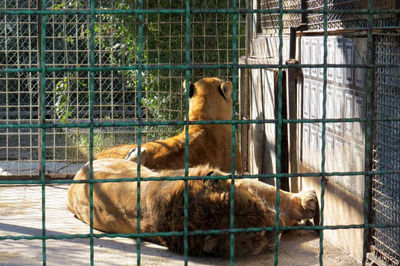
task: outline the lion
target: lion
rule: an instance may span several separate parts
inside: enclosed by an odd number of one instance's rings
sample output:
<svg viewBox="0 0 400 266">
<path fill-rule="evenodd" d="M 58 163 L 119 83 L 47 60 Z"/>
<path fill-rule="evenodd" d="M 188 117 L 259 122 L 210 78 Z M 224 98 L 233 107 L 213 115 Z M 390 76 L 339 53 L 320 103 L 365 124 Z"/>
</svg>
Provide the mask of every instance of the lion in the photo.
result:
<svg viewBox="0 0 400 266">
<path fill-rule="evenodd" d="M 158 173 L 141 166 L 140 174 L 141 178 L 140 187 L 140 233 L 166 232 L 175 231 L 182 232 L 184 228 L 184 199 L 185 181 L 170 181 L 161 179 L 155 181 L 153 177 L 184 176 L 184 170 L 169 170 Z M 231 180 L 227 179 L 219 179 L 215 177 L 211 181 L 209 176 L 225 176 L 224 172 L 206 165 L 189 169 L 189 176 L 204 176 L 204 179 L 189 180 L 187 184 L 188 198 L 188 231 L 223 229 L 229 229 L 230 225 Z M 137 182 L 129 182 L 109 182 L 93 184 L 93 228 L 110 233 L 137 233 Z M 251 179 L 237 179 L 234 184 L 234 228 L 275 227 L 275 218 L 276 190 L 273 186 Z M 317 197 L 314 191 L 304 191 L 297 193 L 291 193 L 280 190 L 280 205 L 279 226 L 295 225 L 300 220 L 313 218 L 318 211 Z M 188 236 L 188 254 L 198 256 L 221 256 L 225 257 L 229 255 L 229 233 L 221 234 L 200 234 Z M 255 255 L 273 246 L 275 232 L 267 230 L 235 233 L 235 256 Z M 137 163 L 121 159 L 100 159 L 93 161 L 93 178 L 111 180 L 121 178 L 137 178 Z M 75 183 L 68 188 L 67 203 L 68 208 L 78 219 L 90 225 L 89 206 L 89 184 Z M 183 253 L 184 245 L 183 236 L 162 236 L 143 239 L 168 247 L 173 252 Z M 89 180 L 89 163 L 77 172 L 74 180 Z"/>
<path fill-rule="evenodd" d="M 206 164 L 227 172 L 232 170 L 232 125 L 228 124 L 209 125 L 189 125 L 189 139 L 188 143 L 189 149 L 189 154 L 188 163 L 190 167 Z M 189 85 L 189 97 L 190 95 L 188 117 L 190 121 L 207 120 L 232 120 L 232 83 L 228 81 L 225 82 L 218 78 L 203 78 L 194 83 Z M 179 135 L 163 140 L 145 143 L 141 144 L 141 164 L 152 170 L 177 169 L 183 169 L 185 159 L 185 130 Z M 121 145 L 109 148 L 97 154 L 94 159 L 114 158 L 118 158 L 131 160 L 137 162 L 137 145 Z M 243 172 L 240 152 L 236 140 L 235 157 L 235 170 L 239 172 Z M 182 84 L 185 88 L 186 81 Z"/>
</svg>

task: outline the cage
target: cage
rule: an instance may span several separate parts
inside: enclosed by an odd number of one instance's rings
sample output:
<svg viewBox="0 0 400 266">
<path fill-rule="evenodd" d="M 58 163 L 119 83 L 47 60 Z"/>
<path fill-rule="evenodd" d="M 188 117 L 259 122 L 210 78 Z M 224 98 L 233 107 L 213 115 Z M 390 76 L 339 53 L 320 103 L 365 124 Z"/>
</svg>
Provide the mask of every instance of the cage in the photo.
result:
<svg viewBox="0 0 400 266">
<path fill-rule="evenodd" d="M 120 144 L 134 144 L 173 136 L 190 124 L 186 118 L 188 95 L 181 85 L 189 78 L 193 81 L 205 76 L 217 76 L 233 82 L 234 99 L 232 120 L 223 122 L 233 125 L 233 139 L 236 132 L 244 160 L 245 174 L 231 173 L 230 179 L 254 178 L 294 192 L 307 188 L 315 189 L 319 195 L 321 222 L 312 226 L 261 228 L 247 230 L 308 231 L 317 230 L 319 234 L 317 251 L 320 263 L 332 263 L 324 253 L 337 246 L 349 253 L 363 264 L 399 264 L 399 165 L 398 161 L 399 125 L 399 46 L 400 10 L 399 2 L 394 0 L 319 0 L 201 1 L 119 0 L 115 1 L 71 0 L 65 1 L 5 0 L 0 3 L 0 208 L 5 219 L 0 222 L 0 241 L 7 251 L 5 256 L 0 250 L 0 263 L 52 264 L 61 262 L 71 253 L 78 253 L 70 262 L 78 264 L 82 255 L 92 264 L 118 264 L 115 253 L 131 262 L 141 264 L 141 258 L 160 257 L 155 263 L 165 263 L 162 258 L 170 256 L 162 251 L 154 254 L 150 251 L 153 246 L 140 245 L 141 234 L 106 234 L 81 225 L 77 234 L 68 218 L 56 215 L 65 194 L 65 184 L 70 184 L 75 173 L 99 151 Z M 229 233 L 231 237 L 230 264 L 272 263 L 293 263 L 280 253 L 277 233 L 275 248 L 271 256 L 245 260 L 235 259 L 232 239 L 239 229 L 232 226 L 221 233 Z M 226 260 L 189 259 L 186 252 L 181 260 L 195 264 L 226 263 Z M 129 238 L 140 239 L 134 252 Z M 109 240 L 118 237 L 117 248 Z M 63 254 L 56 253 L 57 247 L 63 247 Z M 357 263 L 349 259 L 348 264 Z"/>
</svg>

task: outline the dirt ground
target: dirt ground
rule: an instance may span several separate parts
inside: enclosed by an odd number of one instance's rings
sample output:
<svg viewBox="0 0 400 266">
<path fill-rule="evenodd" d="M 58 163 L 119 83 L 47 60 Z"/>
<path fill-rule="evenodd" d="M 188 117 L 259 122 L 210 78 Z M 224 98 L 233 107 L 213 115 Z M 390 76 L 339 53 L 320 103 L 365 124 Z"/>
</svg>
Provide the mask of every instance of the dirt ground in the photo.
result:
<svg viewBox="0 0 400 266">
<path fill-rule="evenodd" d="M 0 186 L 0 236 L 23 236 L 41 235 L 42 229 L 41 201 L 42 191 L 40 186 Z M 73 234 L 86 234 L 90 232 L 88 226 L 75 218 L 66 208 L 65 203 L 67 186 L 62 185 L 58 186 L 46 186 L 46 235 Z M 313 231 L 294 231 L 283 234 L 279 247 L 279 265 L 319 265 L 319 238 Z M 136 240 L 123 238 L 103 238 L 94 240 L 94 265 L 137 265 Z M 60 239 L 60 240 L 46 240 L 46 257 L 47 265 L 89 265 L 90 260 L 89 239 Z M 42 265 L 42 240 L 0 240 L 0 265 Z M 141 244 L 141 265 L 183 265 L 183 256 L 170 252 L 166 248 L 146 242 Z M 325 240 L 323 261 L 324 265 L 360 265 L 357 261 L 349 255 L 331 245 L 327 240 Z M 235 265 L 273 265 L 274 261 L 273 251 L 235 260 Z M 229 261 L 221 258 L 199 258 L 189 257 L 189 265 L 229 265 Z"/>
</svg>

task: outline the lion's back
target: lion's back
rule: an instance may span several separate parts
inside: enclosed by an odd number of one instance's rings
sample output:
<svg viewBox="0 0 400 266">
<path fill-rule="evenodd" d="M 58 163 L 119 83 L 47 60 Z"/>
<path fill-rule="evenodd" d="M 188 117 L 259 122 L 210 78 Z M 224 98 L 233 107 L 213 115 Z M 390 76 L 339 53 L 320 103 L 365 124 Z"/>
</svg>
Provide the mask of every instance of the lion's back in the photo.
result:
<svg viewBox="0 0 400 266">
<path fill-rule="evenodd" d="M 224 230 L 230 228 L 230 204 L 231 186 L 229 181 L 223 180 L 194 180 L 188 182 L 188 212 L 189 216 L 188 231 L 194 231 L 201 230 L 205 231 L 210 230 Z M 154 226 L 153 229 L 157 232 L 184 231 L 184 181 L 179 181 L 168 184 L 164 182 L 154 189 L 155 194 L 151 195 L 152 203 L 148 205 L 153 213 L 151 222 Z M 235 193 L 235 228 L 241 228 L 273 226 L 274 216 L 265 211 L 264 207 L 260 199 L 255 195 L 239 188 Z M 229 256 L 229 234 L 219 234 L 203 235 L 188 236 L 189 252 L 190 255 L 200 255 Z M 269 239 L 273 237 L 273 233 L 261 231 L 257 232 L 239 233 L 235 234 L 235 252 L 237 256 L 259 253 L 269 244 Z M 164 238 L 165 244 L 171 250 L 177 252 L 182 253 L 184 248 L 183 236 L 170 236 Z"/>
</svg>

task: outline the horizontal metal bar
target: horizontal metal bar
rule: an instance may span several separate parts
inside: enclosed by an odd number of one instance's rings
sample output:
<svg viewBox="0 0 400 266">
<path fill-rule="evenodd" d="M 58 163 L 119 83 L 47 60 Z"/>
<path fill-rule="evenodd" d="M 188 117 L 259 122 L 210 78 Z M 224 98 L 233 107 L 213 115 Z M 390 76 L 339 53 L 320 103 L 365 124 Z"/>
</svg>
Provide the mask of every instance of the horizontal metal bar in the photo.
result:
<svg viewBox="0 0 400 266">
<path fill-rule="evenodd" d="M 25 174 L 23 175 L 0 175 L 0 180 L 18 181 L 23 180 L 39 180 L 41 179 L 41 175 L 39 174 L 33 174 L 29 175 Z M 74 174 L 46 174 L 45 177 L 47 179 L 71 179 L 76 175 Z M 62 160 L 63 162 L 66 160 Z"/>
<path fill-rule="evenodd" d="M 321 6 L 321 9 L 255 9 L 233 8 L 222 8 L 218 9 L 208 8 L 191 8 L 189 13 L 198 14 L 206 13 L 211 14 L 280 14 L 278 13 L 286 14 L 359 14 L 400 14 L 400 9 L 336 9 L 324 10 Z M 41 10 L 19 9 L 0 9 L 0 15 L 91 15 L 91 9 L 63 10 Z M 94 10 L 94 15 L 111 14 L 141 15 L 146 14 L 180 14 L 182 15 L 186 13 L 186 9 L 139 9 L 114 10 L 104 9 L 98 9 Z"/>
<path fill-rule="evenodd" d="M 325 64 L 252 64 L 188 64 L 179 64 L 157 65 L 148 65 L 142 64 L 142 70 L 179 70 L 202 69 L 231 69 L 235 68 L 246 69 L 271 68 L 278 68 L 287 69 L 296 68 L 294 69 L 303 68 L 324 68 Z M 131 66 L 86 67 L 49 67 L 45 69 L 46 73 L 51 72 L 95 72 L 118 71 L 123 71 L 138 70 L 138 65 L 129 65 Z M 400 68 L 400 64 L 327 64 L 326 68 L 351 68 L 349 69 L 358 68 Z M 41 68 L 6 68 L 0 69 L 0 73 L 9 73 L 32 72 L 41 72 Z"/>
<path fill-rule="evenodd" d="M 94 122 L 93 127 L 125 127 L 148 126 L 161 126 L 178 125 L 180 126 L 185 125 L 186 121 L 178 120 L 173 121 L 135 121 L 113 122 Z M 45 123 L 43 124 L 0 124 L 0 129 L 5 128 L 11 129 L 12 128 L 43 128 L 47 129 L 52 128 L 90 128 L 90 123 Z M 249 119 L 247 120 L 207 120 L 189 121 L 189 125 L 211 125 L 232 124 L 236 125 L 247 124 L 277 124 L 277 119 L 265 119 L 259 120 Z M 339 123 L 360 122 L 364 123 L 369 121 L 367 118 L 339 118 L 335 119 L 282 119 L 282 122 L 286 124 L 324 123 Z M 394 121 L 400 121 L 400 117 L 389 117 L 387 118 L 375 118 L 370 121 L 387 122 Z"/>
<path fill-rule="evenodd" d="M 268 174 L 246 175 L 213 176 L 206 176 L 208 177 L 200 176 L 176 176 L 154 177 L 150 177 L 142 178 L 140 182 L 153 181 L 168 181 L 191 180 L 228 180 L 232 178 L 239 180 L 240 179 L 258 179 L 281 178 L 310 177 L 321 177 L 322 173 L 313 173 L 290 173 Z M 45 184 L 75 184 L 80 183 L 84 184 L 97 183 L 108 183 L 131 182 L 136 182 L 138 178 L 121 178 L 117 179 L 106 179 L 84 180 L 68 180 L 64 179 L 60 180 L 52 180 L 54 179 L 45 180 Z M 328 177 L 331 176 L 346 176 L 375 175 L 400 174 L 400 169 L 395 170 L 368 171 L 350 172 L 324 172 L 324 176 Z M 0 176 L 0 184 L 10 185 L 23 184 L 42 184 L 42 180 L 7 180 L 7 176 Z"/>
<path fill-rule="evenodd" d="M 324 225 L 302 226 L 280 226 L 278 231 L 315 230 L 326 230 L 349 229 L 379 228 L 395 228 L 400 227 L 400 224 L 352 224 L 348 225 Z M 188 235 L 192 236 L 201 235 L 224 234 L 269 231 L 274 231 L 276 227 L 250 227 L 248 228 L 240 228 L 209 230 L 188 231 Z M 94 237 L 99 238 L 109 237 L 110 238 L 120 237 L 127 238 L 138 238 L 178 236 L 183 236 L 184 232 L 182 231 L 172 231 L 168 232 L 146 233 L 107 234 L 109 233 L 92 234 Z M 60 235 L 47 235 L 43 236 L 39 235 L 27 236 L 14 236 L 12 235 L 0 236 L 0 240 L 27 240 L 50 239 L 68 239 L 89 238 L 90 234 L 64 234 Z"/>
</svg>

